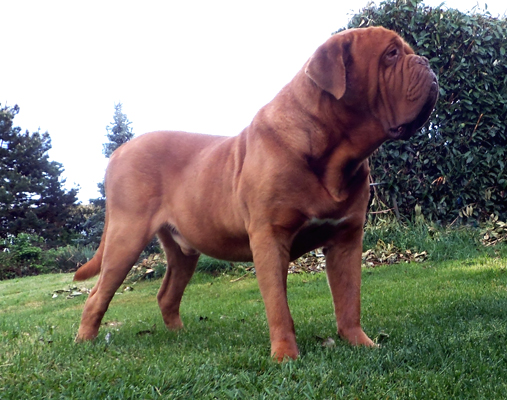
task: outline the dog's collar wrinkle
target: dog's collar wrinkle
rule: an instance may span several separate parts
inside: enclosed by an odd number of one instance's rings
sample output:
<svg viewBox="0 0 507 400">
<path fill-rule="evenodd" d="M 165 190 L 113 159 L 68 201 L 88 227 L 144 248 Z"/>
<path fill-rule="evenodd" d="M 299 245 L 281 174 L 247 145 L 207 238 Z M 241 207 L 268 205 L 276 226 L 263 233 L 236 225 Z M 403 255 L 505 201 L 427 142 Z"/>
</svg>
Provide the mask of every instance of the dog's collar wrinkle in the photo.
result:
<svg viewBox="0 0 507 400">
<path fill-rule="evenodd" d="M 347 216 L 340 218 L 336 219 L 332 218 L 320 218 L 314 217 L 309 220 L 307 224 L 307 226 L 315 227 L 326 226 L 330 226 L 337 227 L 341 225 L 347 221 L 350 217 L 351 216 Z"/>
<path fill-rule="evenodd" d="M 311 155 L 306 155 L 305 158 L 309 168 L 319 179 L 320 181 L 323 176 L 325 171 L 325 163 L 319 162 L 320 160 L 315 158 Z"/>
</svg>

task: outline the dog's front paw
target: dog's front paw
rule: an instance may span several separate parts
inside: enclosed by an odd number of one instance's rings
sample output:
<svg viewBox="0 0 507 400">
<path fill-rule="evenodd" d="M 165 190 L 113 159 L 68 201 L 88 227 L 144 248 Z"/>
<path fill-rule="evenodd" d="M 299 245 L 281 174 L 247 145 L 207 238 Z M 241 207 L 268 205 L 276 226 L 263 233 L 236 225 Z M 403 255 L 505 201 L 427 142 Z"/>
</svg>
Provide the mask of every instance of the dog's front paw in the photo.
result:
<svg viewBox="0 0 507 400">
<path fill-rule="evenodd" d="M 282 362 L 289 359 L 297 359 L 299 352 L 297 346 L 295 342 L 286 340 L 281 341 L 273 342 L 271 348 L 271 355 L 277 362 Z"/>
<path fill-rule="evenodd" d="M 377 347 L 377 345 L 365 334 L 363 330 L 359 327 L 360 328 L 343 329 L 339 329 L 338 332 L 339 336 L 344 340 L 350 343 L 351 345 L 356 346 Z"/>
</svg>

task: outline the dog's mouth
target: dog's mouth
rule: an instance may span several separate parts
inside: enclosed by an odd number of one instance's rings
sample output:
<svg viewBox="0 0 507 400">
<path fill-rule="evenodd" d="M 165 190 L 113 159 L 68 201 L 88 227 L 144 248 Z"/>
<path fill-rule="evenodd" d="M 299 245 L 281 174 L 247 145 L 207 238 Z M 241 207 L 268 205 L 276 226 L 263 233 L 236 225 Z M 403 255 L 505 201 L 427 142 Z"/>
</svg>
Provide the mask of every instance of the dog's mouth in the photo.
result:
<svg viewBox="0 0 507 400">
<path fill-rule="evenodd" d="M 408 124 L 404 124 L 399 126 L 398 127 L 389 129 L 389 136 L 394 139 L 396 139 L 405 136 L 406 131 L 407 133 L 407 128 Z"/>
<path fill-rule="evenodd" d="M 406 140 L 408 139 L 419 129 L 427 122 L 433 110 L 437 100 L 438 96 L 438 85 L 437 81 L 435 77 L 431 85 L 426 101 L 416 118 L 412 121 L 389 129 L 388 133 L 391 139 Z"/>
<path fill-rule="evenodd" d="M 418 118 L 414 121 L 410 123 L 403 124 L 395 128 L 389 129 L 389 135 L 391 139 L 396 140 L 407 140 L 414 135 L 417 130 L 427 121 L 427 118 L 423 120 Z"/>
</svg>

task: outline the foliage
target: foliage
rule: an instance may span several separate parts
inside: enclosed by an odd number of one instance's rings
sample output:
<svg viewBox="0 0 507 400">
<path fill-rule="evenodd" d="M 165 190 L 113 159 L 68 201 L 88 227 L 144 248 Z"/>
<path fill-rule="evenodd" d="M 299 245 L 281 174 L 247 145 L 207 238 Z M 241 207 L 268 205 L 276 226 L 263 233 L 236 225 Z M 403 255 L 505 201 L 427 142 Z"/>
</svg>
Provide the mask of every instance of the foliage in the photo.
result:
<svg viewBox="0 0 507 400">
<path fill-rule="evenodd" d="M 411 222 L 399 222 L 392 216 L 376 217 L 373 224 L 372 219 L 366 224 L 363 247 L 365 252 L 372 250 L 376 252 L 383 252 L 389 247 L 405 253 L 409 251 L 415 258 L 416 254 L 426 253 L 429 261 L 439 262 L 449 260 L 463 260 L 481 255 L 487 255 L 494 256 L 500 247 L 494 246 L 490 248 L 486 248 L 481 241 L 482 237 L 482 230 L 464 225 L 459 227 L 443 227 L 435 223 L 425 221 Z"/>
<path fill-rule="evenodd" d="M 92 258 L 95 252 L 95 249 L 89 246 L 77 246 L 70 245 L 54 249 L 49 249 L 45 255 L 45 266 L 48 271 L 53 273 L 72 272 Z"/>
<path fill-rule="evenodd" d="M 482 235 L 482 243 L 487 246 L 497 245 L 498 243 L 507 242 L 507 223 L 499 220 L 498 217 L 492 214 L 489 219 L 484 225 L 481 231 Z"/>
<path fill-rule="evenodd" d="M 419 0 L 394 0 L 381 3 L 377 8 L 372 3 L 351 19 L 349 28 L 380 25 L 398 32 L 419 54 L 428 58 L 439 79 L 440 98 L 428 125 L 408 142 L 391 142 L 384 145 L 371 158 L 373 181 L 382 184 L 376 187 L 377 203 L 373 209 L 396 208 L 405 219 L 412 216 L 417 205 L 424 217 L 447 224 L 459 217 L 475 220 L 487 220 L 492 213 L 507 220 L 507 127 L 505 123 L 507 119 L 507 20 L 494 18 L 487 14 L 466 14 L 457 10 L 425 7 Z"/>
<path fill-rule="evenodd" d="M 104 181 L 97 184 L 102 197 L 94 199 L 90 199 L 90 204 L 87 210 L 87 216 L 86 221 L 83 226 L 82 236 L 77 243 L 84 245 L 89 245 L 97 247 L 100 242 L 104 226 L 105 214 L 105 190 Z M 113 152 L 119 147 L 133 138 L 134 134 L 131 127 L 131 123 L 122 111 L 122 102 L 115 104 L 115 111 L 113 117 L 113 121 L 110 125 L 106 127 L 108 142 L 103 144 L 103 154 L 109 159 Z M 153 250 L 157 247 L 152 244 Z"/>
<path fill-rule="evenodd" d="M 124 282 L 136 282 L 143 279 L 156 279 L 161 278 L 165 275 L 167 264 L 165 258 L 165 254 L 159 252 L 148 255 L 148 257 L 138 261 L 138 263 L 131 269 L 126 278 Z"/>
<path fill-rule="evenodd" d="M 165 330 L 156 299 L 161 281 L 143 281 L 136 284 L 133 291 L 119 290 L 106 314 L 97 339 L 92 343 L 75 344 L 74 340 L 86 295 L 66 297 L 69 290 L 85 292 L 81 286 L 76 290 L 70 274 L 50 275 L 0 282 L 0 399 L 76 398 L 139 399 L 424 399 L 507 399 L 506 319 L 507 253 L 502 258 L 476 257 L 467 260 L 393 265 L 363 270 L 362 297 L 362 324 L 367 333 L 383 346 L 375 349 L 355 348 L 337 338 L 332 303 L 325 274 L 302 274 L 289 276 L 287 289 L 301 356 L 299 360 L 277 364 L 269 358 L 269 334 L 262 300 L 256 280 L 251 276 L 239 281 L 232 279 L 235 275 L 213 277 L 208 274 L 197 273 L 186 290 L 181 309 L 181 316 L 186 328 L 178 333 Z M 323 346 L 323 338 L 334 338 L 335 346 Z M 60 289 L 67 290 L 55 298 L 53 294 Z M 93 282 L 79 284 L 91 287 Z"/>
<path fill-rule="evenodd" d="M 0 106 L 0 239 L 15 236 L 21 233 L 37 234 L 53 245 L 67 244 L 74 237 L 79 221 L 73 218 L 72 211 L 75 206 L 77 189 L 66 190 L 62 187 L 65 181 L 60 178 L 63 170 L 61 163 L 49 160 L 48 152 L 51 148 L 51 140 L 49 134 L 37 132 L 31 133 L 27 131 L 23 134 L 20 127 L 13 127 L 13 120 L 19 111 L 19 107 Z"/>
<path fill-rule="evenodd" d="M 82 217 L 83 222 L 81 227 L 80 236 L 75 240 L 76 244 L 83 246 L 91 246 L 96 248 L 99 246 L 104 226 L 105 212 L 105 198 L 98 198 L 96 199 L 90 199 L 90 203 L 86 205 L 80 205 L 78 209 Z"/>
<path fill-rule="evenodd" d="M 4 249 L 0 254 L 0 280 L 11 279 L 17 277 L 36 275 L 43 273 L 67 272 L 72 271 L 89 260 L 94 255 L 94 249 L 88 247 L 67 245 L 67 246 L 56 248 L 49 248 L 45 240 L 41 237 L 35 234 L 20 233 L 15 237 L 5 238 L 1 244 Z"/>
<path fill-rule="evenodd" d="M 16 236 L 9 237 L 3 240 L 1 244 L 3 251 L 0 255 L 0 280 L 12 278 L 18 276 L 36 275 L 44 271 L 43 260 L 43 253 L 44 239 L 37 235 L 33 235 L 25 233 L 21 233 Z"/>
<path fill-rule="evenodd" d="M 384 264 L 428 261 L 462 260 L 483 255 L 495 257 L 502 251 L 507 251 L 507 225 L 494 216 L 477 228 L 467 226 L 453 227 L 444 227 L 421 219 L 416 222 L 401 222 L 389 215 L 369 219 L 365 227 L 363 262 L 363 266 L 376 266 Z M 89 260 L 94 254 L 96 247 L 92 245 L 78 245 L 49 249 L 44 240 L 36 235 L 21 234 L 0 244 L 9 251 L 0 254 L 0 280 L 43 273 L 72 271 Z M 131 282 L 146 278 L 160 278 L 165 274 L 166 266 L 165 258 L 159 247 L 144 252 L 130 273 L 128 278 Z M 232 263 L 201 255 L 195 270 L 216 276 L 226 273 L 242 273 L 246 275 L 255 275 L 255 269 L 252 263 Z M 289 275 L 308 271 L 313 273 L 325 271 L 325 256 L 319 251 L 314 251 L 292 262 L 289 267 Z"/>
<path fill-rule="evenodd" d="M 30 235 L 25 233 L 20 233 L 17 237 L 4 241 L 7 242 L 11 242 L 6 247 L 13 255 L 14 260 L 21 262 L 35 262 L 39 260 L 41 255 L 42 251 L 41 247 L 44 241 L 40 236 L 34 235 Z"/>
<path fill-rule="evenodd" d="M 214 259 L 205 255 L 201 255 L 198 262 L 196 269 L 198 271 L 208 273 L 215 275 L 225 272 L 235 270 L 236 268 L 234 263 L 226 261 Z"/>
<path fill-rule="evenodd" d="M 131 127 L 130 128 L 131 123 L 128 119 L 126 115 L 122 111 L 122 103 L 116 103 L 115 108 L 114 117 L 113 115 L 114 122 L 106 127 L 108 134 L 106 135 L 109 141 L 103 145 L 103 154 L 108 158 L 110 158 L 113 152 L 119 147 L 133 138 L 134 134 Z"/>
</svg>

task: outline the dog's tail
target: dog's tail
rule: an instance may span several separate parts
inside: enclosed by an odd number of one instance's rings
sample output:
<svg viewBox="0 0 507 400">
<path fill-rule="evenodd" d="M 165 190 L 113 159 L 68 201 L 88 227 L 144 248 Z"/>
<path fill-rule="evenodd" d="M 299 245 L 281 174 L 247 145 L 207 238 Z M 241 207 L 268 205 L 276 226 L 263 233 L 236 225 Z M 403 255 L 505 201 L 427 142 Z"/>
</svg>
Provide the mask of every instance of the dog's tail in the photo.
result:
<svg viewBox="0 0 507 400">
<path fill-rule="evenodd" d="M 81 281 L 86 280 L 90 278 L 99 274 L 101 268 L 104 246 L 104 237 L 103 237 L 99 246 L 94 256 L 86 263 L 79 268 L 76 272 L 73 279 L 75 281 Z"/>
<path fill-rule="evenodd" d="M 81 281 L 86 280 L 90 278 L 99 274 L 101 269 L 102 260 L 104 251 L 105 244 L 105 240 L 107 225 L 107 217 L 106 222 L 100 244 L 94 256 L 86 263 L 80 267 L 79 267 L 74 276 L 73 281 Z"/>
</svg>

